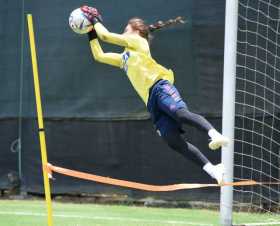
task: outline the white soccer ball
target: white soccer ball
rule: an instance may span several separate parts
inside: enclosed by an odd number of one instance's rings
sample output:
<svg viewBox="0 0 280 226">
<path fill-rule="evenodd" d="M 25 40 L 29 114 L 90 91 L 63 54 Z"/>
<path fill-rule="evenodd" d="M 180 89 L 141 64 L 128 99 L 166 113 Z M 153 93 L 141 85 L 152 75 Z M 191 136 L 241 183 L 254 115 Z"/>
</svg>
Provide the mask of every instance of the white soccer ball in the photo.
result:
<svg viewBox="0 0 280 226">
<path fill-rule="evenodd" d="M 80 8 L 76 8 L 70 15 L 69 20 L 69 24 L 71 28 L 74 32 L 79 34 L 83 34 L 87 33 L 93 29 L 93 25 L 91 23 L 84 15 L 81 9 Z"/>
</svg>

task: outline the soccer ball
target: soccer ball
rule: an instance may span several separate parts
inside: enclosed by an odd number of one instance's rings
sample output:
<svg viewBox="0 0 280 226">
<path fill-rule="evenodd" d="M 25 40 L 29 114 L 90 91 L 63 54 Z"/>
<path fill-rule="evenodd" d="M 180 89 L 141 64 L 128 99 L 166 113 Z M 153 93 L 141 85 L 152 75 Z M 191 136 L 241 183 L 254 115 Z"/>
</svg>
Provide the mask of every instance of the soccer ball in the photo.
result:
<svg viewBox="0 0 280 226">
<path fill-rule="evenodd" d="M 93 29 L 93 25 L 91 23 L 84 15 L 81 9 L 80 8 L 76 8 L 70 15 L 69 20 L 69 24 L 71 28 L 74 32 L 79 34 L 83 34 L 87 33 Z"/>
</svg>

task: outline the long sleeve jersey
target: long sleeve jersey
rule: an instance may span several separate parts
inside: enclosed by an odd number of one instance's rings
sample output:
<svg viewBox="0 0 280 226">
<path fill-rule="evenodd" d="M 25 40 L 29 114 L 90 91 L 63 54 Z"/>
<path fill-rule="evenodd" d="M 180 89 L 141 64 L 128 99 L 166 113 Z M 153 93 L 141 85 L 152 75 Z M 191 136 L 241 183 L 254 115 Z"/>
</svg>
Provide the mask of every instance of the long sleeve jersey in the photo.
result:
<svg viewBox="0 0 280 226">
<path fill-rule="evenodd" d="M 159 80 L 162 79 L 170 81 L 172 84 L 174 81 L 174 76 L 172 70 L 169 70 L 157 63 L 151 56 L 150 52 L 149 45 L 146 39 L 138 35 L 134 34 L 118 34 L 110 32 L 100 23 L 96 23 L 94 26 L 98 36 L 102 41 L 121 46 L 125 48 L 123 53 L 104 53 L 99 43 L 98 39 L 95 39 L 90 42 L 91 49 L 94 57 L 97 61 L 115 66 L 123 69 L 126 73 L 132 85 L 138 94 L 142 99 L 147 106 L 149 95 L 149 90 L 152 85 Z"/>
</svg>

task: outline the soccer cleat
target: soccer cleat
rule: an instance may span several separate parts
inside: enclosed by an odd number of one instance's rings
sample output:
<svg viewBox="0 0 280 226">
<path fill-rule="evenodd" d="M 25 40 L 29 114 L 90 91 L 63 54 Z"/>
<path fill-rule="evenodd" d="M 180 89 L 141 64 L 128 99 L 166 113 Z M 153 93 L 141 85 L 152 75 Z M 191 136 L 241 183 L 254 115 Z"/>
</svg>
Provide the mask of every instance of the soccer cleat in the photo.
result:
<svg viewBox="0 0 280 226">
<path fill-rule="evenodd" d="M 218 135 L 213 137 L 210 142 L 209 144 L 209 148 L 212 150 L 215 150 L 221 147 L 221 146 L 225 146 L 229 143 L 229 139 L 226 137 L 220 134 Z"/>
<path fill-rule="evenodd" d="M 207 163 L 203 166 L 203 170 L 209 174 L 213 179 L 217 180 L 218 184 L 221 185 L 224 183 L 225 168 L 223 164 L 222 163 L 215 165 L 213 165 L 213 164 L 209 162 Z"/>
<path fill-rule="evenodd" d="M 214 170 L 213 175 L 214 173 L 214 178 L 216 179 L 218 184 L 220 185 L 224 183 L 225 168 L 223 164 L 221 163 L 214 166 L 215 167 Z"/>
</svg>

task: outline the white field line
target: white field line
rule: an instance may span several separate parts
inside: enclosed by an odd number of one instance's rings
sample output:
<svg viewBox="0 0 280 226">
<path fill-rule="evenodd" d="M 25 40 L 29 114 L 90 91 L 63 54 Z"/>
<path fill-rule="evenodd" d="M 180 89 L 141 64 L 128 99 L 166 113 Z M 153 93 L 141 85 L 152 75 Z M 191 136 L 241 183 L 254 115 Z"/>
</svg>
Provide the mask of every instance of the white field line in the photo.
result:
<svg viewBox="0 0 280 226">
<path fill-rule="evenodd" d="M 242 223 L 242 225 L 247 226 L 260 226 L 271 225 L 275 225 L 280 226 L 280 222 L 264 222 L 262 223 Z"/>
<path fill-rule="evenodd" d="M 123 221 L 138 222 L 155 223 L 168 224 L 175 225 L 175 224 L 179 225 L 183 225 L 206 226 L 215 226 L 212 224 L 208 224 L 192 222 L 182 221 L 166 220 L 168 221 L 154 220 L 148 220 L 137 218 L 130 218 L 114 217 L 94 216 L 85 216 L 72 214 L 68 215 L 64 214 L 55 214 L 52 216 L 56 217 L 67 218 L 89 219 L 95 220 L 99 220 L 118 221 Z M 20 212 L 4 211 L 0 211 L 0 215 L 8 215 L 27 216 L 35 216 L 44 217 L 47 215 L 43 213 Z"/>
</svg>

